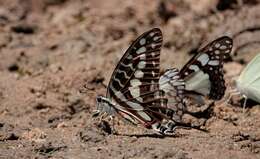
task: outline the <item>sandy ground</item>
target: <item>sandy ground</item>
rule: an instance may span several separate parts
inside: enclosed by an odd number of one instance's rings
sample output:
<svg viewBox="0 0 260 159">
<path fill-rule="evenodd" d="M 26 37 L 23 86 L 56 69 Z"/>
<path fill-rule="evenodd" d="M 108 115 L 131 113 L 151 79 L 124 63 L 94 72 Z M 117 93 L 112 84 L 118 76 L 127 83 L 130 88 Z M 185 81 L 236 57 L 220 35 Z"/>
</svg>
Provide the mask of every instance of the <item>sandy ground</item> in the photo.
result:
<svg viewBox="0 0 260 159">
<path fill-rule="evenodd" d="M 88 158 L 136 158 L 158 159 L 173 158 L 183 159 L 194 158 L 232 158 L 237 159 L 248 158 L 260 158 L 260 107 L 249 101 L 245 114 L 242 110 L 240 97 L 235 97 L 227 105 L 224 99 L 216 103 L 211 110 L 199 119 L 191 119 L 191 123 L 201 125 L 207 132 L 194 129 L 177 129 L 175 135 L 163 137 L 141 127 L 134 127 L 120 121 L 115 125 L 119 135 L 108 134 L 109 128 L 105 121 L 101 125 L 97 120 L 91 119 L 92 112 L 95 108 L 95 95 L 100 94 L 105 94 L 106 90 L 101 83 L 107 84 L 116 64 L 131 42 L 141 33 L 155 27 L 160 27 L 164 35 L 164 44 L 161 55 L 161 65 L 162 71 L 170 67 L 182 67 L 194 51 L 208 42 L 222 35 L 228 35 L 234 37 L 234 46 L 231 58 L 225 65 L 225 76 L 229 92 L 233 80 L 244 67 L 260 50 L 260 31 L 260 3 L 256 0 L 225 3 L 221 0 L 199 0 L 195 2 L 190 0 L 162 1 L 140 0 L 41 0 L 0 0 L 0 158 L 71 158 L 75 159 Z M 85 93 L 78 93 L 86 83 L 93 90 Z"/>
</svg>

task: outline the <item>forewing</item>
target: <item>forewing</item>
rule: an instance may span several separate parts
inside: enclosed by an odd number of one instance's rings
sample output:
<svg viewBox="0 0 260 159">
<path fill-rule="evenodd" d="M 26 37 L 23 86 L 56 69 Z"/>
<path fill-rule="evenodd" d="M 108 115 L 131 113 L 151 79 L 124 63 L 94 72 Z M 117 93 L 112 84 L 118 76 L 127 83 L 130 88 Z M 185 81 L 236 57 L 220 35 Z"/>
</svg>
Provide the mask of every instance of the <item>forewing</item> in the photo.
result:
<svg viewBox="0 0 260 159">
<path fill-rule="evenodd" d="M 215 40 L 207 45 L 203 48 L 199 50 L 197 54 L 181 69 L 180 74 L 181 78 L 185 79 L 185 90 L 191 94 L 195 95 L 200 95 L 208 97 L 210 99 L 217 100 L 221 99 L 224 95 L 226 89 L 225 85 L 225 81 L 223 77 L 223 67 L 224 59 L 229 56 L 230 52 L 231 52 L 233 43 L 231 38 L 227 37 L 226 35 Z"/>
<path fill-rule="evenodd" d="M 135 116 L 137 120 L 145 121 L 145 123 L 151 122 L 148 119 L 154 120 L 155 119 L 161 120 L 161 116 L 154 117 L 154 113 L 150 111 L 148 107 L 158 104 L 160 102 L 160 98 L 156 98 L 160 96 L 159 85 L 158 86 L 160 63 L 160 51 L 162 44 L 162 34 L 160 29 L 155 28 L 141 35 L 138 39 L 133 42 L 119 62 L 111 78 L 108 88 L 107 97 L 115 100 L 118 104 L 124 116 L 127 114 L 131 114 L 131 116 Z"/>
<path fill-rule="evenodd" d="M 125 101 L 132 98 L 140 95 L 140 94 L 155 90 L 158 86 L 159 73 L 160 65 L 160 51 L 162 44 L 162 34 L 159 28 L 156 28 L 144 33 L 138 38 L 133 42 L 119 62 L 117 66 L 112 75 L 108 88 L 107 97 L 112 97 L 120 100 L 116 102 Z"/>
</svg>

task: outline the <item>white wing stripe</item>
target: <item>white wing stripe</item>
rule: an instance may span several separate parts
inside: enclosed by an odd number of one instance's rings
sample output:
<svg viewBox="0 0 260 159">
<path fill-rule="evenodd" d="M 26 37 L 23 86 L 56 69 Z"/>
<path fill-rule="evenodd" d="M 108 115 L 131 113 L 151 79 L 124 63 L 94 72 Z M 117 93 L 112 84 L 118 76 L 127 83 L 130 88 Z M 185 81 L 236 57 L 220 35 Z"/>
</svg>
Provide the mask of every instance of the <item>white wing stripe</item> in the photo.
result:
<svg viewBox="0 0 260 159">
<path fill-rule="evenodd" d="M 125 71 L 121 70 L 118 69 L 117 72 L 119 73 L 123 73 L 125 78 L 126 79 L 130 78 L 129 77 Z"/>
</svg>

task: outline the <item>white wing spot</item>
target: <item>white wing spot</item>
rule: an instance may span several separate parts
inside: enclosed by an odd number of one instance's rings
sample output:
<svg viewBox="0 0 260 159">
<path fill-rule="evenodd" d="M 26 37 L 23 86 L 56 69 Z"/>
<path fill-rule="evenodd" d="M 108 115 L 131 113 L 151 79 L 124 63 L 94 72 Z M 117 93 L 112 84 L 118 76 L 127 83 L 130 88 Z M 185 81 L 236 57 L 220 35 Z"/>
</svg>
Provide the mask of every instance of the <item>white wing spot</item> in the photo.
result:
<svg viewBox="0 0 260 159">
<path fill-rule="evenodd" d="M 152 39 L 155 41 L 156 41 L 160 38 L 157 36 L 156 36 Z"/>
<path fill-rule="evenodd" d="M 132 55 L 128 55 L 127 59 L 132 59 L 134 57 Z"/>
<path fill-rule="evenodd" d="M 141 69 L 145 68 L 146 64 L 146 62 L 144 61 L 140 61 L 138 65 L 138 68 Z"/>
<path fill-rule="evenodd" d="M 137 54 L 144 53 L 146 51 L 146 47 L 142 46 L 144 47 L 139 48 L 136 52 Z"/>
<path fill-rule="evenodd" d="M 189 69 L 196 71 L 195 72 L 199 71 L 199 67 L 196 65 L 191 65 L 190 64 Z"/>
<path fill-rule="evenodd" d="M 213 68 L 211 67 L 208 69 L 213 70 Z"/>
<path fill-rule="evenodd" d="M 220 49 L 223 50 L 227 49 L 227 46 L 226 45 L 222 45 L 221 44 Z"/>
<path fill-rule="evenodd" d="M 229 44 L 232 42 L 228 40 L 224 41 Z"/>
<path fill-rule="evenodd" d="M 140 95 L 140 89 L 137 87 L 130 87 L 129 90 L 133 98 L 139 97 Z"/>
<path fill-rule="evenodd" d="M 144 38 L 143 38 L 139 41 L 140 45 L 144 45 L 146 43 L 146 39 Z"/>
<path fill-rule="evenodd" d="M 199 61 L 200 61 L 202 66 L 204 66 L 208 63 L 209 59 L 209 56 L 206 54 L 201 54 L 201 56 L 198 56 L 200 57 L 196 59 Z"/>
<path fill-rule="evenodd" d="M 145 74 L 141 71 L 139 70 L 135 72 L 134 76 L 137 78 L 142 78 L 144 75 Z"/>
<path fill-rule="evenodd" d="M 219 60 L 212 60 L 207 63 L 210 65 L 215 66 L 219 65 Z"/>
<path fill-rule="evenodd" d="M 229 49 L 225 51 L 225 53 L 229 53 L 231 51 Z"/>
<path fill-rule="evenodd" d="M 213 51 L 216 53 L 214 54 L 220 54 L 220 51 L 218 50 Z"/>
<path fill-rule="evenodd" d="M 152 37 L 155 35 L 154 31 L 153 33 L 152 31 L 149 35 Z"/>
<path fill-rule="evenodd" d="M 141 80 L 135 79 L 134 79 L 130 81 L 131 86 L 135 87 L 138 86 L 142 85 L 143 84 L 139 81 Z"/>
<path fill-rule="evenodd" d="M 220 43 L 216 43 L 215 46 L 215 48 L 219 48 L 221 44 Z"/>
<path fill-rule="evenodd" d="M 189 73 L 187 72 L 185 72 L 186 77 Z"/>
<path fill-rule="evenodd" d="M 212 51 L 214 49 L 211 47 L 210 46 L 209 51 Z"/>
<path fill-rule="evenodd" d="M 144 54 L 142 54 L 139 56 L 141 60 L 145 60 L 146 59 L 146 55 Z"/>
<path fill-rule="evenodd" d="M 215 56 L 216 60 L 217 59 L 221 58 L 219 56 Z"/>
</svg>

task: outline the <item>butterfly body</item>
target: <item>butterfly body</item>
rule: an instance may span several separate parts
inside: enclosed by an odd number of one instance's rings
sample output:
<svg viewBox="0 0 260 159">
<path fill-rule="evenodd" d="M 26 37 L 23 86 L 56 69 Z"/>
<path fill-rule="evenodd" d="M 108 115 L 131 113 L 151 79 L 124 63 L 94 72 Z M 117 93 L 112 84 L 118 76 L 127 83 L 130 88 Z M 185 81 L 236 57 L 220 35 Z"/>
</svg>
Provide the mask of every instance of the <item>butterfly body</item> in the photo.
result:
<svg viewBox="0 0 260 159">
<path fill-rule="evenodd" d="M 102 114 L 106 114 L 110 116 L 114 116 L 116 113 L 116 105 L 110 100 L 105 97 L 101 96 L 97 96 L 96 101 L 97 104 L 96 115 Z"/>
<path fill-rule="evenodd" d="M 125 53 L 118 63 L 112 75 L 108 85 L 106 97 L 97 97 L 97 114 L 107 114 L 112 117 L 116 115 L 134 124 L 140 124 L 149 129 L 152 129 L 163 134 L 167 132 L 173 132 L 174 128 L 174 121 L 167 116 L 178 117 L 173 109 L 167 108 L 168 104 L 168 100 L 164 95 L 165 93 L 159 88 L 160 66 L 160 51 L 162 44 L 162 34 L 158 27 L 144 33 L 135 40 Z M 171 103 L 174 104 L 181 105 L 177 108 L 181 108 L 182 103 Z"/>
</svg>

